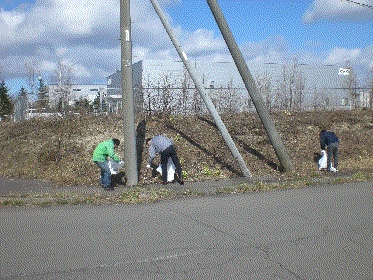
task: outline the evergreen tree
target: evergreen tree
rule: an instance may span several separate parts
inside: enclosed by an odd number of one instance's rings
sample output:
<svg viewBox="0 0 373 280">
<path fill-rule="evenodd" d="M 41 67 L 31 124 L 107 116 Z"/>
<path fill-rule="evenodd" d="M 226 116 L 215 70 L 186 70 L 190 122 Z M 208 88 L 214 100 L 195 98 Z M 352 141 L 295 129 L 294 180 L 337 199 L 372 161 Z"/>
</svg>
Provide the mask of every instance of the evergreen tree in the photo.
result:
<svg viewBox="0 0 373 280">
<path fill-rule="evenodd" d="M 28 94 L 27 90 L 23 87 L 22 87 L 19 93 L 20 110 L 21 114 L 21 120 L 24 120 L 26 116 L 28 116 L 29 105 L 28 100 Z"/>
<path fill-rule="evenodd" d="M 13 113 L 14 107 L 8 95 L 8 89 L 5 85 L 4 79 L 0 84 L 0 118 L 1 120 L 4 116 L 5 115 L 9 115 Z"/>
<path fill-rule="evenodd" d="M 47 108 L 48 106 L 48 102 L 47 87 L 44 83 L 43 79 L 40 76 L 39 80 L 38 97 L 36 104 L 36 107 L 39 108 Z"/>
<path fill-rule="evenodd" d="M 75 101 L 75 106 L 74 111 L 76 111 L 80 113 L 91 113 L 93 110 L 93 105 L 91 105 L 88 99 L 84 98 L 80 98 L 80 99 Z"/>
<path fill-rule="evenodd" d="M 98 93 L 92 104 L 93 105 L 93 109 L 98 111 L 99 112 L 103 112 L 107 111 L 107 104 L 104 97 L 102 100 L 102 105 L 101 103 L 100 92 L 98 92 Z"/>
<path fill-rule="evenodd" d="M 98 111 L 100 111 L 100 92 L 98 92 L 98 93 L 92 104 L 94 109 Z"/>
<path fill-rule="evenodd" d="M 23 97 L 27 96 L 27 92 L 25 88 L 23 87 L 22 87 L 19 93 L 20 98 L 21 97 Z"/>
</svg>

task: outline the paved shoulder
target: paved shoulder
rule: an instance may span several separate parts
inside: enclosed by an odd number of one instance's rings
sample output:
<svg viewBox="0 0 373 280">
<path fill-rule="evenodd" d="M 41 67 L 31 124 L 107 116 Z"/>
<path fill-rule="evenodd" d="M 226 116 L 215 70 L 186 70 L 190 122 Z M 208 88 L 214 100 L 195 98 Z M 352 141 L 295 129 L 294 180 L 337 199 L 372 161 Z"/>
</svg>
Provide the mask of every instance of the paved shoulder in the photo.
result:
<svg viewBox="0 0 373 280">
<path fill-rule="evenodd" d="M 57 186 L 56 185 L 55 183 L 38 180 L 29 179 L 17 178 L 10 178 L 0 177 L 0 195 L 7 195 L 10 193 L 17 193 L 26 192 L 39 191 L 46 190 Z"/>
</svg>

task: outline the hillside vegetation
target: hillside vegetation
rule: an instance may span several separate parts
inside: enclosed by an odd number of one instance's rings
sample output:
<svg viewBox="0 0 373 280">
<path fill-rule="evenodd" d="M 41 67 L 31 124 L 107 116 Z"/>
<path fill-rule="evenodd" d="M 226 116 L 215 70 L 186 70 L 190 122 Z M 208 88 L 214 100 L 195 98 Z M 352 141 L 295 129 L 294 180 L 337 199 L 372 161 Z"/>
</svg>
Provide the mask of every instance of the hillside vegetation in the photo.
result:
<svg viewBox="0 0 373 280">
<path fill-rule="evenodd" d="M 295 167 L 293 174 L 281 173 L 278 160 L 257 114 L 245 113 L 222 117 L 225 124 L 253 176 L 269 175 L 306 177 L 320 175 L 314 155 L 320 151 L 318 135 L 322 128 L 334 131 L 341 139 L 339 172 L 363 172 L 373 174 L 373 118 L 371 110 L 350 110 L 352 111 L 308 112 L 279 112 L 272 115 L 275 125 L 283 140 Z M 0 137 L 1 147 L 0 176 L 34 178 L 48 180 L 64 185 L 98 185 L 99 169 L 91 160 L 94 148 L 99 142 L 111 138 L 118 138 L 123 141 L 122 117 L 114 115 L 91 116 L 81 115 L 57 119 L 46 120 L 36 119 L 17 123 L 9 122 L 0 122 Z M 145 168 L 148 157 L 148 150 L 143 139 L 162 133 L 174 139 L 181 160 L 186 181 L 226 178 L 242 176 L 239 168 L 215 125 L 210 117 L 197 117 L 171 116 L 166 121 L 157 117 L 152 117 L 138 123 L 137 130 L 137 150 L 139 154 L 139 184 L 146 184 L 154 182 L 151 172 Z M 119 146 L 117 153 L 120 157 L 124 157 L 123 145 Z M 159 163 L 159 157 L 154 161 Z"/>
</svg>

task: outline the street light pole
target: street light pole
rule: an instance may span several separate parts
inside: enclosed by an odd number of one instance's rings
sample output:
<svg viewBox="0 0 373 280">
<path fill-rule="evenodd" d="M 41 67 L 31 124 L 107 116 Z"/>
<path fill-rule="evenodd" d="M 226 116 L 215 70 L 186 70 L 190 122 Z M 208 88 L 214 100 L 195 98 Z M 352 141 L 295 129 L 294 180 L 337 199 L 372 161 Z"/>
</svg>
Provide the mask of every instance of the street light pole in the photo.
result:
<svg viewBox="0 0 373 280">
<path fill-rule="evenodd" d="M 137 163 L 136 142 L 135 128 L 134 115 L 134 101 L 132 81 L 132 55 L 131 32 L 130 4 L 130 0 L 120 0 L 120 29 L 121 47 L 122 91 L 123 115 L 124 151 L 124 155 L 123 159 L 125 164 L 124 166 L 127 179 L 127 185 L 132 186 L 138 184 L 138 174 Z"/>
</svg>

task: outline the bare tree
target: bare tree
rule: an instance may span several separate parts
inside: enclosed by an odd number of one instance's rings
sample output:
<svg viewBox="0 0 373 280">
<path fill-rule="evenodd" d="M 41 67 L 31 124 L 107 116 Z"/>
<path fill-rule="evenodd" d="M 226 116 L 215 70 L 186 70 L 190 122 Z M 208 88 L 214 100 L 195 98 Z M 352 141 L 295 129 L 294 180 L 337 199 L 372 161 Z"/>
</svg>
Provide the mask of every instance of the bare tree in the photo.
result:
<svg viewBox="0 0 373 280">
<path fill-rule="evenodd" d="M 373 66 L 372 66 L 369 72 L 368 83 L 367 82 L 368 86 L 368 87 L 370 90 L 369 98 L 369 102 L 370 110 L 373 110 Z"/>
<path fill-rule="evenodd" d="M 271 111 L 273 110 L 272 106 L 273 106 L 272 86 L 271 79 L 267 71 L 264 74 L 258 77 L 258 79 L 256 79 L 256 81 L 258 92 L 263 98 L 269 111 Z"/>
<path fill-rule="evenodd" d="M 278 101 L 280 101 L 280 108 L 281 110 L 285 109 L 286 110 L 290 110 L 290 101 L 288 95 L 288 76 L 287 69 L 286 65 L 283 65 L 283 69 L 282 82 L 281 86 L 282 98 Z"/>
<path fill-rule="evenodd" d="M 30 88 L 30 93 L 33 94 L 34 94 L 34 88 L 37 82 L 37 76 L 40 71 L 37 65 L 35 58 L 32 58 L 26 62 L 25 65 L 27 83 Z"/>
<path fill-rule="evenodd" d="M 154 109 L 153 104 L 155 100 L 154 91 L 155 87 L 154 85 L 150 83 L 150 78 L 148 73 L 147 81 L 146 82 L 146 86 L 141 88 L 142 91 L 144 96 L 144 104 L 145 110 L 147 115 L 151 116 L 153 113 Z"/>
<path fill-rule="evenodd" d="M 280 80 L 276 80 L 275 83 L 276 87 L 273 87 L 272 90 L 273 99 L 273 103 L 272 107 L 274 111 L 278 111 L 282 109 L 282 104 L 281 100 L 283 99 L 283 94 L 281 81 Z"/>
<path fill-rule="evenodd" d="M 25 62 L 26 81 L 27 85 L 28 85 L 30 90 L 29 89 L 28 95 L 27 93 L 25 97 L 26 103 L 26 108 L 27 112 L 29 112 L 30 106 L 30 100 L 29 96 L 30 94 L 33 95 L 35 94 L 34 89 L 37 82 L 37 73 L 41 72 L 38 69 L 38 67 L 35 58 L 32 58 Z"/>
<path fill-rule="evenodd" d="M 313 92 L 313 103 L 311 105 L 313 109 L 313 110 L 317 111 L 316 110 L 322 109 L 323 105 L 323 96 L 322 98 L 321 94 L 317 89 L 316 85 L 314 85 Z"/>
<path fill-rule="evenodd" d="M 165 74 L 163 77 L 162 83 L 158 82 L 156 85 L 148 81 L 144 101 L 145 110 L 148 112 L 148 115 L 155 114 L 159 114 L 166 122 L 170 115 L 178 108 L 177 97 L 178 99 L 176 82 L 170 79 L 169 75 Z"/>
<path fill-rule="evenodd" d="M 173 102 L 172 93 L 172 86 L 168 76 L 166 75 L 163 80 L 163 82 L 161 92 L 161 105 L 162 103 L 161 111 L 162 117 L 166 120 L 171 113 L 172 111 L 172 100 Z"/>
<path fill-rule="evenodd" d="M 304 97 L 305 79 L 303 74 L 299 66 L 298 59 L 294 57 L 292 65 L 283 66 L 283 74 L 282 79 L 283 84 L 282 87 L 284 95 L 284 99 L 282 109 L 291 110 L 302 110 L 303 100 L 304 102 Z"/>
<path fill-rule="evenodd" d="M 197 116 L 201 116 L 203 113 L 204 108 L 204 104 L 200 95 L 197 89 L 195 87 L 193 91 L 192 110 L 193 114 Z"/>
<path fill-rule="evenodd" d="M 64 113 L 65 115 L 69 101 L 72 84 L 73 74 L 73 67 L 62 63 L 63 62 L 59 62 L 57 68 L 54 72 L 55 79 L 57 84 L 56 91 L 57 98 L 59 102 L 60 111 Z"/>
<path fill-rule="evenodd" d="M 182 114 L 186 115 L 190 113 L 192 104 L 191 92 L 191 88 L 194 87 L 194 83 L 191 78 L 184 65 L 183 71 L 183 75 L 181 83 L 181 97 L 179 101 L 179 105 Z"/>
<path fill-rule="evenodd" d="M 216 107 L 220 113 L 225 114 L 231 114 L 235 112 L 247 110 L 247 103 L 248 99 L 247 96 L 243 96 L 243 95 L 239 88 L 233 84 L 233 79 L 230 79 L 226 87 L 222 87 L 222 86 L 218 88 L 213 91 L 214 95 L 213 101 Z"/>
<path fill-rule="evenodd" d="M 350 62 L 351 61 L 346 61 L 347 67 L 345 68 L 349 69 L 349 72 L 344 83 L 348 90 L 351 100 L 351 106 L 356 109 L 358 106 L 358 98 L 359 96 L 357 91 L 358 87 L 358 82 L 356 74 L 355 74 Z"/>
<path fill-rule="evenodd" d="M 298 69 L 295 75 L 294 95 L 294 110 L 300 111 L 303 109 L 304 95 L 305 82 L 305 78 L 302 72 Z"/>
</svg>

